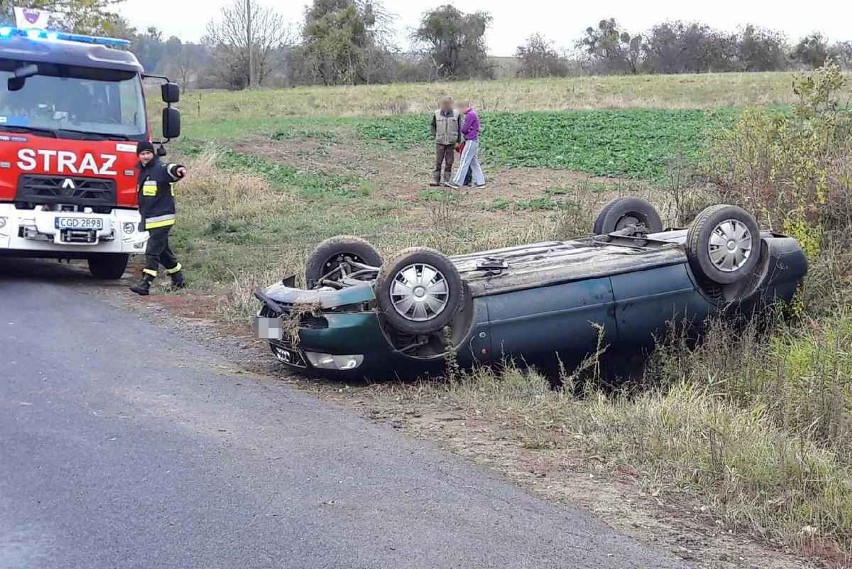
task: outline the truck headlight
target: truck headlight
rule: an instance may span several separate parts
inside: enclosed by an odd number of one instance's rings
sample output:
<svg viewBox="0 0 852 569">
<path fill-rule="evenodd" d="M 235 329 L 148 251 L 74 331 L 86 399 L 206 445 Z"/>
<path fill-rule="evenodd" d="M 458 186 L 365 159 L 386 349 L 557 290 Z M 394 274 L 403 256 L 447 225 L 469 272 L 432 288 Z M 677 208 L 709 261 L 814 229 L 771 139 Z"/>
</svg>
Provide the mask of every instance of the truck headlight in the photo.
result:
<svg viewBox="0 0 852 569">
<path fill-rule="evenodd" d="M 336 355 L 310 352 L 306 352 L 306 356 L 312 366 L 319 369 L 344 371 L 356 369 L 363 363 L 364 355 Z"/>
<path fill-rule="evenodd" d="M 136 230 L 136 224 L 129 222 L 125 222 L 123 225 L 123 230 L 125 234 L 131 234 L 135 232 Z"/>
</svg>

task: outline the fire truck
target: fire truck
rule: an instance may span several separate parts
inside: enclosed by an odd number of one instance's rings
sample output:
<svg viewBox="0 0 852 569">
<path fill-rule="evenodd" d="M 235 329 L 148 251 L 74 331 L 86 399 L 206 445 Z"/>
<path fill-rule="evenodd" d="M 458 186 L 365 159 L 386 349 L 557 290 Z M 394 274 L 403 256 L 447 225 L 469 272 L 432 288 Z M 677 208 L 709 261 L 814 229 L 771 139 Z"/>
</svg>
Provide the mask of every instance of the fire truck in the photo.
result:
<svg viewBox="0 0 852 569">
<path fill-rule="evenodd" d="M 143 79 L 157 80 L 164 104 L 159 152 L 165 154 L 163 144 L 180 135 L 180 112 L 171 105 L 179 102 L 180 88 L 165 77 L 146 75 L 136 57 L 125 49 L 129 41 L 41 30 L 0 27 L 0 256 L 87 260 L 91 274 L 98 279 L 121 279 L 131 255 L 144 253 L 148 233 L 139 230 L 136 143 L 153 138 L 147 114 Z"/>
</svg>

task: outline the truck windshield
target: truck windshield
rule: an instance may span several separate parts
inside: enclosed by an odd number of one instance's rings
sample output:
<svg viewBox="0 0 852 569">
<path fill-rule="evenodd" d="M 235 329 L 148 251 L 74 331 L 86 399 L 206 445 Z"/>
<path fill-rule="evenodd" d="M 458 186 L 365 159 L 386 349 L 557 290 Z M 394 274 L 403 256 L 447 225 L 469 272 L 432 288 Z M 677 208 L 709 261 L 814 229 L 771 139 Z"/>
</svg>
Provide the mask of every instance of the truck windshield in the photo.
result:
<svg viewBox="0 0 852 569">
<path fill-rule="evenodd" d="M 137 74 L 131 72 L 38 63 L 38 74 L 27 78 L 20 90 L 9 90 L 9 78 L 14 76 L 14 71 L 27 63 L 0 59 L 0 129 L 13 126 L 15 130 L 50 131 L 58 137 L 102 139 L 107 136 L 122 139 L 141 139 L 146 136 L 147 126 L 141 80 Z"/>
</svg>

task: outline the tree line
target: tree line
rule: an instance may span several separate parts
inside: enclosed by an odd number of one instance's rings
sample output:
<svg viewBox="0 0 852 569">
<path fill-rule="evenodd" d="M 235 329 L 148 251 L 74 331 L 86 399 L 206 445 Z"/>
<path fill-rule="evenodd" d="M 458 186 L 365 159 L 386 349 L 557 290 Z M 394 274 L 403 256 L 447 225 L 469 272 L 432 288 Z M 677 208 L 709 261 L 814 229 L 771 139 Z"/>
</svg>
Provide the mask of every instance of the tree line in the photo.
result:
<svg viewBox="0 0 852 569">
<path fill-rule="evenodd" d="M 813 69 L 822 67 L 830 58 L 848 70 L 852 64 L 852 41 L 832 43 L 819 33 L 814 33 L 791 45 L 783 33 L 749 24 L 734 33 L 721 31 L 700 23 L 672 22 L 660 23 L 643 34 L 633 34 L 619 25 L 615 19 L 606 19 L 587 29 L 576 45 L 578 52 L 576 62 L 584 71 L 594 73 L 658 73 L 662 74 L 728 72 L 780 71 L 791 69 Z M 533 38 L 527 43 L 535 46 L 530 56 L 530 50 L 519 49 L 518 56 L 532 60 L 524 65 L 525 72 L 534 74 L 540 65 L 539 60 L 556 61 L 560 57 L 539 38 Z"/>
<path fill-rule="evenodd" d="M 203 43 L 209 54 L 209 73 L 199 79 L 201 83 L 214 83 L 228 88 L 239 89 L 251 85 L 344 85 L 481 78 L 492 78 L 494 74 L 485 42 L 485 34 L 491 22 L 490 16 L 483 12 L 467 14 L 449 5 L 424 13 L 420 25 L 411 33 L 412 49 L 403 52 L 394 42 L 393 18 L 377 0 L 312 0 L 299 27 L 288 27 L 279 13 L 255 0 L 235 0 L 223 10 L 220 17 L 210 22 Z"/>
<path fill-rule="evenodd" d="M 485 36 L 493 20 L 487 12 L 465 13 L 448 4 L 426 12 L 410 35 L 410 49 L 403 50 L 396 44 L 393 18 L 378 0 L 312 0 L 298 25 L 289 25 L 281 13 L 258 0 L 233 0 L 207 25 L 207 32 L 200 43 L 187 43 L 176 37 L 166 37 L 155 27 L 137 31 L 114 12 L 121 0 L 34 0 L 30 6 L 56 11 L 55 26 L 79 32 L 107 34 L 131 39 L 134 52 L 148 71 L 167 74 L 189 87 L 239 89 L 255 86 L 340 85 L 446 80 L 487 79 L 506 73 L 488 54 Z M 605 19 L 585 29 L 580 39 L 565 48 L 536 33 L 517 48 L 509 73 L 522 77 L 546 77 L 582 74 L 658 74 L 769 71 L 816 68 L 833 59 L 845 69 L 852 69 L 852 42 L 830 42 L 818 32 L 792 43 L 782 33 L 750 24 L 735 32 L 725 32 L 700 23 L 664 22 L 638 34 L 625 29 L 614 19 Z M 0 0 L 0 12 L 10 18 L 14 1 Z"/>
</svg>

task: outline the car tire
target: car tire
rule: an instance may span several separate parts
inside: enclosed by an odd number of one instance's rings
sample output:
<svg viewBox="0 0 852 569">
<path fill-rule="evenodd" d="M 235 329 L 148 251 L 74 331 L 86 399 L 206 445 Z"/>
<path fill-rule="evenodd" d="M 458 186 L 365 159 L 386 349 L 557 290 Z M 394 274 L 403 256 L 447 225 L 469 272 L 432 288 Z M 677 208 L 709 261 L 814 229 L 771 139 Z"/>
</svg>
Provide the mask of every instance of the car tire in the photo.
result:
<svg viewBox="0 0 852 569">
<path fill-rule="evenodd" d="M 718 205 L 707 208 L 698 215 L 690 227 L 686 241 L 686 253 L 693 273 L 703 283 L 711 283 L 719 285 L 727 285 L 735 283 L 751 275 L 760 261 L 761 249 L 761 238 L 758 224 L 753 216 L 739 207 L 727 205 Z"/>
<path fill-rule="evenodd" d="M 126 270 L 129 260 L 129 255 L 125 254 L 99 254 L 87 258 L 90 273 L 95 279 L 102 280 L 118 280 L 122 278 Z"/>
<path fill-rule="evenodd" d="M 323 276 L 327 275 L 344 261 L 347 257 L 357 262 L 379 268 L 382 264 L 382 257 L 370 243 L 360 238 L 351 236 L 339 236 L 321 242 L 309 256 L 306 262 L 306 281 L 309 288 L 313 287 Z"/>
<path fill-rule="evenodd" d="M 457 268 L 449 258 L 437 251 L 426 248 L 414 248 L 403 251 L 383 266 L 376 281 L 375 288 L 378 305 L 385 319 L 396 331 L 407 334 L 428 334 L 439 332 L 451 323 L 462 302 L 464 294 L 463 283 Z"/>
<path fill-rule="evenodd" d="M 595 221 L 593 231 L 595 235 L 605 235 L 635 224 L 644 224 L 650 234 L 660 232 L 664 229 L 660 216 L 652 204 L 643 199 L 635 197 L 620 197 L 612 200 L 604 206 Z"/>
</svg>

